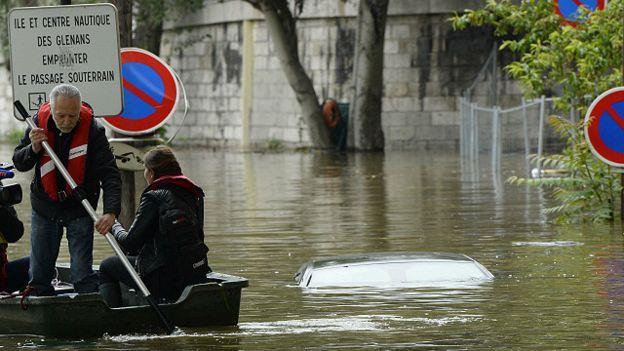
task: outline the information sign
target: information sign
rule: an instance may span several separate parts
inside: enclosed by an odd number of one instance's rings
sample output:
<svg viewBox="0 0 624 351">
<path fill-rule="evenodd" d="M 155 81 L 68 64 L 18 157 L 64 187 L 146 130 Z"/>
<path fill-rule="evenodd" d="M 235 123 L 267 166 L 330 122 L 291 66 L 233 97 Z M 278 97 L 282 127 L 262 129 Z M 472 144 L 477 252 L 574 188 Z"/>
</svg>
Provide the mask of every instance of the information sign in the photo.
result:
<svg viewBox="0 0 624 351">
<path fill-rule="evenodd" d="M 13 99 L 21 101 L 32 112 L 36 111 L 41 103 L 50 100 L 48 95 L 54 86 L 63 83 L 72 84 L 80 90 L 84 101 L 88 102 L 93 108 L 95 116 L 101 116 L 118 114 L 123 108 L 123 97 L 121 89 L 121 76 L 117 14 L 116 8 L 110 4 L 94 4 L 90 5 L 77 5 L 16 8 L 10 11 L 8 18 L 13 94 Z"/>
</svg>

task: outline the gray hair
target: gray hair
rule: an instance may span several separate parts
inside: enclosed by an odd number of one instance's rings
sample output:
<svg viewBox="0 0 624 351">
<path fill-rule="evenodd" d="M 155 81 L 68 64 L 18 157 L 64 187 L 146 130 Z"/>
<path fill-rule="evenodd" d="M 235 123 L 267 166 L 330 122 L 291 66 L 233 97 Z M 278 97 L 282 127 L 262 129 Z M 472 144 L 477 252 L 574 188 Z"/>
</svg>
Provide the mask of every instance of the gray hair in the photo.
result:
<svg viewBox="0 0 624 351">
<path fill-rule="evenodd" d="M 54 111 L 55 103 L 58 97 L 59 96 L 63 96 L 69 98 L 78 98 L 79 102 L 82 102 L 81 92 L 74 86 L 69 84 L 61 84 L 54 87 L 50 93 L 50 103 L 51 111 Z"/>
</svg>

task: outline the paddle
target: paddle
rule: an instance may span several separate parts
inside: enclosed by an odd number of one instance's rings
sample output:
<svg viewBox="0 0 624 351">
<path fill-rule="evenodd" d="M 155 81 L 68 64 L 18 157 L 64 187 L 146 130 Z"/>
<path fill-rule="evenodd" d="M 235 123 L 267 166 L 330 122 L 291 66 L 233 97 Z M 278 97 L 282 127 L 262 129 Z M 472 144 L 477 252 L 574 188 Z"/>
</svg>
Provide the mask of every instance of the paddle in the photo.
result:
<svg viewBox="0 0 624 351">
<path fill-rule="evenodd" d="M 150 305 L 159 317 L 163 327 L 168 334 L 172 334 L 174 330 L 173 326 L 160 309 L 156 301 L 147 288 L 123 252 L 112 234 L 110 232 L 105 235 L 108 242 L 122 262 L 125 267 L 135 282 Z M 56 167 L 73 190 L 77 189 L 77 185 L 70 175 L 65 167 L 47 142 L 43 140 L 42 144 L 44 149 L 50 156 Z M 18 99 L 14 105 L 22 118 L 16 117 L 18 120 L 26 122 L 31 129 L 37 128 L 24 107 Z M 97 216 L 89 201 L 85 198 L 80 201 L 95 223 L 97 220 Z"/>
</svg>

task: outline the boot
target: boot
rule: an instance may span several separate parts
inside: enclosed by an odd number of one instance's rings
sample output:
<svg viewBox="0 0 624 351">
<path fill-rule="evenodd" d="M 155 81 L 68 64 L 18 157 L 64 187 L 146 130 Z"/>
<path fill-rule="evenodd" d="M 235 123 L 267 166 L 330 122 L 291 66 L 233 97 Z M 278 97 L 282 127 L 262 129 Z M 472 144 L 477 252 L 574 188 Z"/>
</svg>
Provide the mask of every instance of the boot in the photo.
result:
<svg viewBox="0 0 624 351">
<path fill-rule="evenodd" d="M 104 283 L 99 285 L 99 293 L 102 298 L 108 306 L 110 308 L 115 308 L 121 306 L 121 292 L 120 288 L 119 283 Z"/>
</svg>

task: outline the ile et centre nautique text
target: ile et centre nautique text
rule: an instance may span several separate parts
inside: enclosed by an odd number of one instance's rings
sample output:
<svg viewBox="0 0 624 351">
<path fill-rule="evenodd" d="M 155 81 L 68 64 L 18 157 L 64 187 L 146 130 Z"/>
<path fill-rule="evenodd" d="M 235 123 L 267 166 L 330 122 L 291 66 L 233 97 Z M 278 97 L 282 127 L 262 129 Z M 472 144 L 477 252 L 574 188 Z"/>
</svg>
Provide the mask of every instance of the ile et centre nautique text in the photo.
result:
<svg viewBox="0 0 624 351">
<path fill-rule="evenodd" d="M 79 65 L 85 65 L 89 63 L 88 52 L 74 52 L 73 49 L 95 44 L 90 33 L 85 32 L 81 33 L 79 29 L 105 27 L 109 27 L 116 24 L 114 18 L 109 14 L 89 14 L 85 15 L 61 16 L 26 17 L 14 18 L 12 23 L 14 30 L 43 30 L 48 29 L 55 30 L 67 28 L 76 29 L 76 33 L 55 34 L 51 35 L 43 34 L 37 35 L 35 45 L 39 48 L 58 47 L 58 52 L 45 53 L 41 55 L 41 65 L 52 69 L 56 66 L 67 69 L 58 73 L 54 71 L 28 74 L 17 74 L 17 85 L 30 85 L 93 82 L 103 82 L 115 80 L 115 72 L 111 70 L 89 70 L 85 71 L 73 70 Z"/>
</svg>

